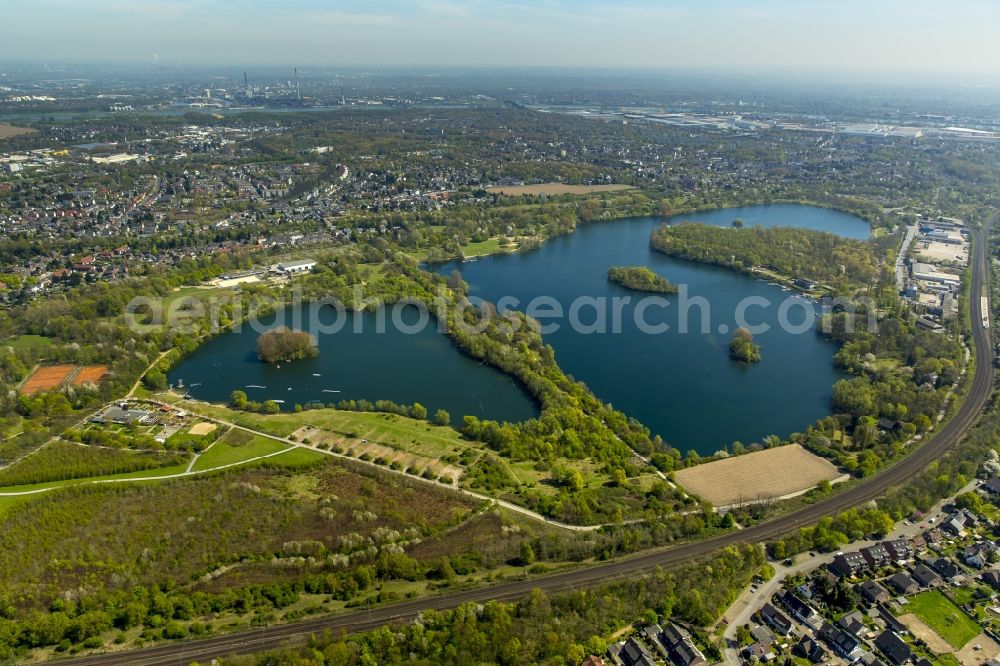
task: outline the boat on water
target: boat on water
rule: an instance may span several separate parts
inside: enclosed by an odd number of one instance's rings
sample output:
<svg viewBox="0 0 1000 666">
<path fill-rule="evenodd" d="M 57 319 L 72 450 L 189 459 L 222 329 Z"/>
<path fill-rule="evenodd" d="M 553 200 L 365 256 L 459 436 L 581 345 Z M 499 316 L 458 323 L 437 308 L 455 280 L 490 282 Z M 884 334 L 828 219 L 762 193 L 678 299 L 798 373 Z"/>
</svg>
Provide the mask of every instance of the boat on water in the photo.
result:
<svg viewBox="0 0 1000 666">
<path fill-rule="evenodd" d="M 266 386 L 258 385 L 248 385 L 244 388 L 253 389 L 264 389 L 268 388 Z"/>
<path fill-rule="evenodd" d="M 342 392 L 339 390 L 335 390 L 325 389 L 321 392 L 328 393 L 338 393 Z"/>
<path fill-rule="evenodd" d="M 271 401 L 277 404 L 283 404 L 286 402 L 283 400 L 273 400 Z"/>
<path fill-rule="evenodd" d="M 319 373 L 313 373 L 312 377 L 313 376 L 316 377 L 320 377 L 323 376 Z"/>
</svg>

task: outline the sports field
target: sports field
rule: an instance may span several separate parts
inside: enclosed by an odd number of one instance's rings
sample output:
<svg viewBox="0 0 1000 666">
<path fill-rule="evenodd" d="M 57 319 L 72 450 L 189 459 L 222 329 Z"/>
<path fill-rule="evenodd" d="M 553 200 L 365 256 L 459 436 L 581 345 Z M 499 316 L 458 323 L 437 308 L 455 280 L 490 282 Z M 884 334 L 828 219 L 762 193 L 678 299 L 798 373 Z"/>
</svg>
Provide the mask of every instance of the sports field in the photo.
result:
<svg viewBox="0 0 1000 666">
<path fill-rule="evenodd" d="M 60 387 L 71 373 L 76 369 L 76 365 L 66 364 L 58 364 L 60 365 L 45 366 L 37 368 L 21 387 L 21 392 L 28 395 Z"/>
</svg>

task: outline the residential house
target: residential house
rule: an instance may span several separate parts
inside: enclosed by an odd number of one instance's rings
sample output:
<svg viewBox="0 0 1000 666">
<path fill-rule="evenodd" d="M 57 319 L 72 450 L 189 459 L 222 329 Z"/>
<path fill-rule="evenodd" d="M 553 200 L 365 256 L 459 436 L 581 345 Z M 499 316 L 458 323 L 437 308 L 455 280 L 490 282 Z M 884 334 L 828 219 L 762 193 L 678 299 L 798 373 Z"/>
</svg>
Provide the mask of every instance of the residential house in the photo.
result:
<svg viewBox="0 0 1000 666">
<path fill-rule="evenodd" d="M 876 544 L 867 548 L 863 548 L 859 551 L 868 564 L 869 568 L 880 568 L 890 563 L 893 559 L 886 547 L 881 544 Z"/>
<path fill-rule="evenodd" d="M 756 642 L 770 646 L 776 642 L 776 638 L 769 628 L 763 625 L 758 625 L 751 629 L 751 634 Z"/>
<path fill-rule="evenodd" d="M 581 664 L 581 666 L 605 666 L 605 662 L 600 657 L 593 655 L 589 655 Z"/>
<path fill-rule="evenodd" d="M 819 632 L 819 638 L 826 642 L 837 655 L 852 663 L 858 660 L 861 655 L 861 648 L 858 639 L 839 627 L 828 622 L 824 622 Z"/>
<path fill-rule="evenodd" d="M 862 633 L 867 629 L 862 619 L 862 614 L 858 611 L 853 611 L 842 616 L 837 622 L 838 627 L 852 636 L 856 638 L 860 637 Z"/>
<path fill-rule="evenodd" d="M 829 658 L 829 654 L 819 641 L 804 635 L 793 648 L 793 654 L 806 659 L 812 663 L 817 664 L 827 660 Z"/>
<path fill-rule="evenodd" d="M 998 550 L 997 545 L 990 541 L 981 541 L 966 547 L 963 551 L 962 557 L 965 563 L 978 569 L 982 568 L 988 563 L 990 559 Z"/>
<path fill-rule="evenodd" d="M 966 513 L 961 511 L 957 511 L 948 515 L 941 524 L 941 529 L 953 536 L 960 537 L 964 535 L 968 519 Z"/>
<path fill-rule="evenodd" d="M 865 570 L 870 566 L 865 557 L 859 552 L 847 552 L 849 553 L 837 554 L 829 566 L 830 570 L 842 577 L 852 577 Z"/>
<path fill-rule="evenodd" d="M 992 587 L 996 591 L 1000 591 L 1000 570 L 993 569 L 983 572 L 980 577 L 984 582 Z"/>
<path fill-rule="evenodd" d="M 953 579 L 961 573 L 960 569 L 954 562 L 949 559 L 944 557 L 940 557 L 930 563 L 931 567 L 941 575 L 944 579 L 949 580 Z"/>
<path fill-rule="evenodd" d="M 688 632 L 675 624 L 671 623 L 656 633 L 653 641 L 656 645 L 658 650 L 676 666 L 705 666 L 707 661 L 702 653 L 693 643 Z"/>
<path fill-rule="evenodd" d="M 784 607 L 790 611 L 792 615 L 801 621 L 811 626 L 818 624 L 821 615 L 813 608 L 790 592 L 786 590 L 777 596 L 778 600 Z"/>
<path fill-rule="evenodd" d="M 655 666 L 655 661 L 644 644 L 639 642 L 634 638 L 630 638 L 622 643 L 614 643 L 608 648 L 608 653 L 614 663 L 618 666 Z"/>
<path fill-rule="evenodd" d="M 906 573 L 899 572 L 890 577 L 887 581 L 890 587 L 900 594 L 905 595 L 916 593 L 919 589 L 919 585 Z"/>
<path fill-rule="evenodd" d="M 866 580 L 857 587 L 861 595 L 868 603 L 873 604 L 882 603 L 888 600 L 890 596 L 889 592 L 881 585 L 877 581 Z"/>
<path fill-rule="evenodd" d="M 890 553 L 892 557 L 895 561 L 901 561 L 910 559 L 913 555 L 913 548 L 910 542 L 905 539 L 895 539 L 883 542 L 883 544 Z"/>
<path fill-rule="evenodd" d="M 933 570 L 925 564 L 921 563 L 914 567 L 911 572 L 912 578 L 923 587 L 927 588 L 936 586 L 942 582 L 940 576 Z"/>
<path fill-rule="evenodd" d="M 886 630 L 875 639 L 874 646 L 893 664 L 900 666 L 908 662 L 912 656 L 912 652 L 906 643 L 902 640 L 898 634 L 890 630 Z"/>
<path fill-rule="evenodd" d="M 792 627 L 792 621 L 770 603 L 765 603 L 758 612 L 759 616 L 763 621 L 780 635 L 785 636 L 791 633 Z"/>
<path fill-rule="evenodd" d="M 1000 477 L 993 477 L 981 485 L 980 488 L 987 493 L 994 495 L 1000 495 Z"/>
</svg>

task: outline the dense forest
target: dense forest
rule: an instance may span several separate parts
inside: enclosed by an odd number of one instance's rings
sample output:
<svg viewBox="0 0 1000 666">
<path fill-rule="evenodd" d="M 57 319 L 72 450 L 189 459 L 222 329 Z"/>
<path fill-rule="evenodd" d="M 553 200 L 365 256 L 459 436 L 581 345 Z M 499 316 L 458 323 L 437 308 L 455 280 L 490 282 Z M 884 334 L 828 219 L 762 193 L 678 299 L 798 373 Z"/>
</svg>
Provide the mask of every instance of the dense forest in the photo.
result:
<svg viewBox="0 0 1000 666">
<path fill-rule="evenodd" d="M 801 278 L 819 283 L 835 292 L 851 295 L 860 287 L 865 286 L 878 275 L 878 264 L 872 242 L 843 238 L 830 233 L 795 228 L 773 227 L 727 228 L 695 223 L 663 225 L 651 235 L 651 245 L 656 250 L 675 257 L 732 268 L 750 274 L 757 274 L 762 269 L 772 272 L 785 279 Z"/>
</svg>

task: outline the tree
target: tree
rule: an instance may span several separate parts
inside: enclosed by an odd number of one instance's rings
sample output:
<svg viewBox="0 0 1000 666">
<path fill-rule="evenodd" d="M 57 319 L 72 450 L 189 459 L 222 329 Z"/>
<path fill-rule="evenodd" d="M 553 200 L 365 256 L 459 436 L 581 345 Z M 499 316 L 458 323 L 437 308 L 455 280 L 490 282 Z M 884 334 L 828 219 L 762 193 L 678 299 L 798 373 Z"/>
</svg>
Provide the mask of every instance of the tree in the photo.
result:
<svg viewBox="0 0 1000 666">
<path fill-rule="evenodd" d="M 424 406 L 418 402 L 415 402 L 410 409 L 410 414 L 411 418 L 419 420 L 424 420 L 427 418 L 428 412 Z"/>
<path fill-rule="evenodd" d="M 243 390 L 234 390 L 231 395 L 231 403 L 235 409 L 246 409 L 248 402 L 248 396 Z"/>
<path fill-rule="evenodd" d="M 520 549 L 519 562 L 524 566 L 532 565 L 535 561 L 535 553 L 530 542 L 525 541 L 521 543 Z"/>
<path fill-rule="evenodd" d="M 168 384 L 167 378 L 165 374 L 158 370 L 151 370 L 143 377 L 143 382 L 149 390 L 157 391 L 161 391 L 167 388 Z"/>
<path fill-rule="evenodd" d="M 744 221 L 740 218 L 736 218 L 731 223 L 733 227 L 739 229 L 743 227 L 744 225 Z"/>
<path fill-rule="evenodd" d="M 731 358 L 746 363 L 755 363 L 761 360 L 760 350 L 758 345 L 754 344 L 752 334 L 746 329 L 742 328 L 738 328 L 735 332 L 730 342 L 729 351 Z"/>
<path fill-rule="evenodd" d="M 446 410 L 442 409 L 438 409 L 434 415 L 434 423 L 441 426 L 446 426 L 450 424 L 450 414 Z"/>
</svg>

